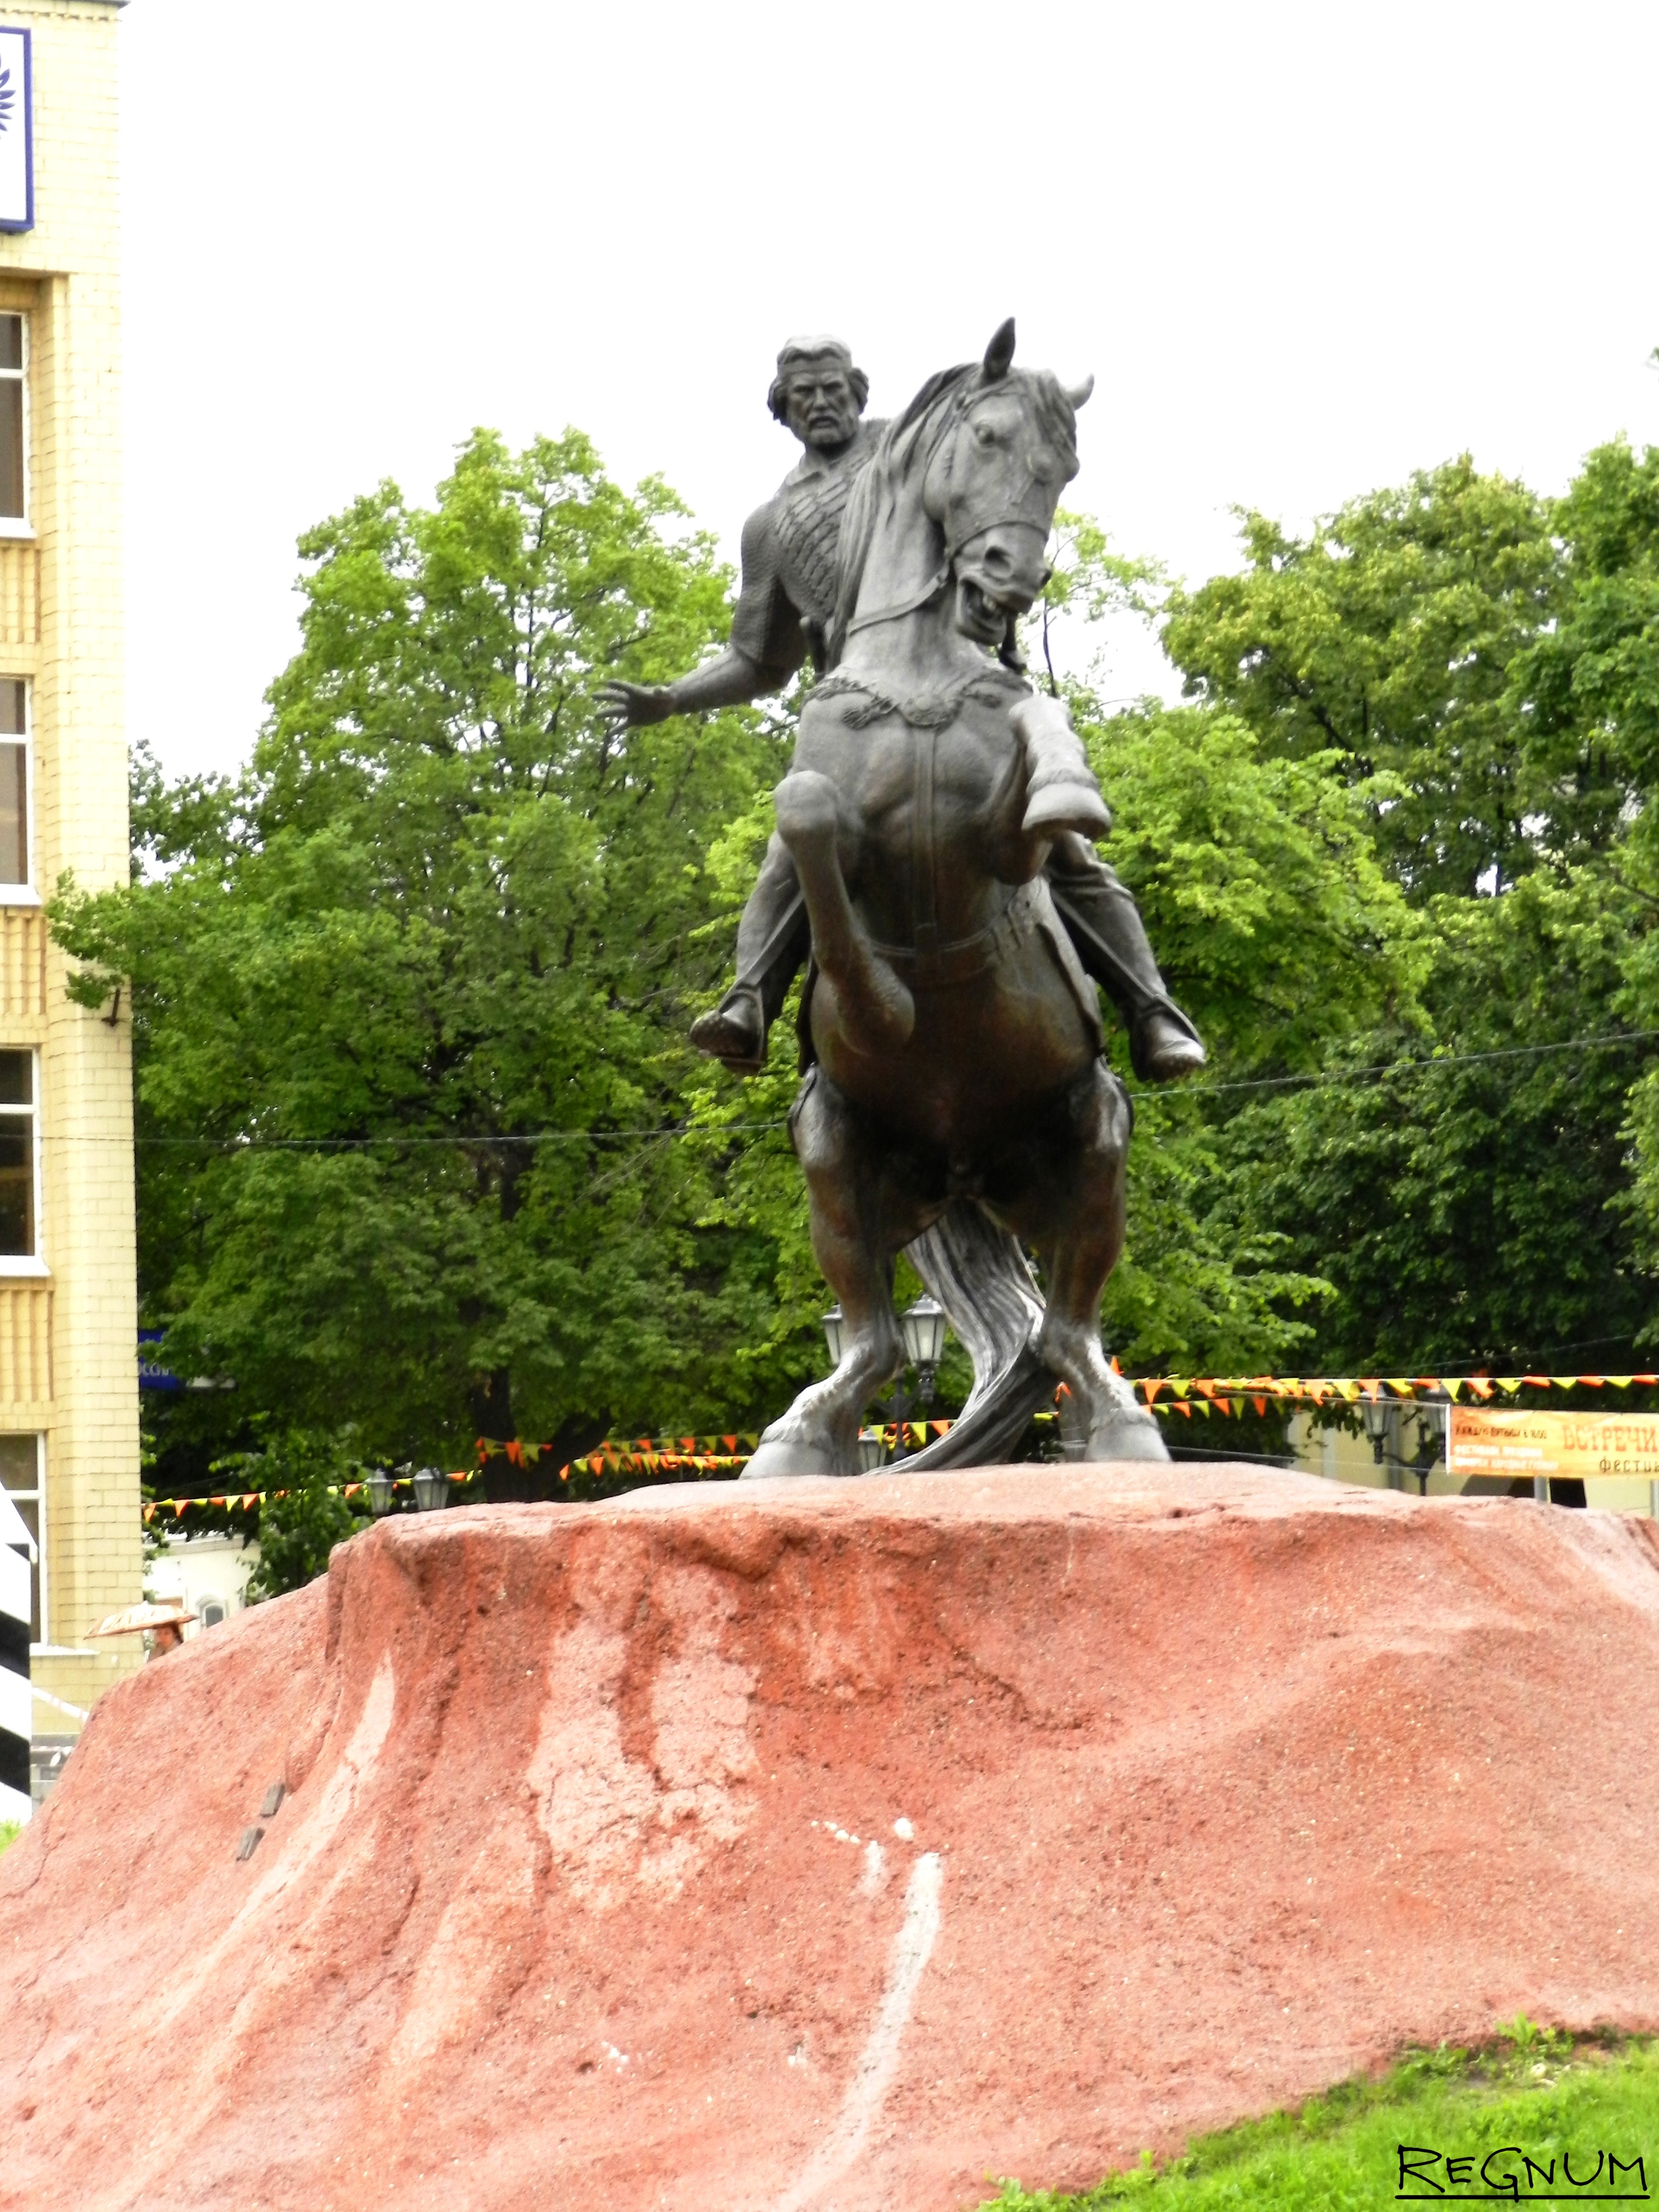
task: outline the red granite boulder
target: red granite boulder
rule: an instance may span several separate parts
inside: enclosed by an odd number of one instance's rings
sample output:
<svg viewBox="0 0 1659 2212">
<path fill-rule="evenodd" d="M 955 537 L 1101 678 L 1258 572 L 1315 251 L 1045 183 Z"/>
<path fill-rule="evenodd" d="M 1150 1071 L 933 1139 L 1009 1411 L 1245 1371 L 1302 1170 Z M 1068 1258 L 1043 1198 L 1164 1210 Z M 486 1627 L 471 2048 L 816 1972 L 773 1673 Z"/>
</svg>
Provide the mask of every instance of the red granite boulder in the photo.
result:
<svg viewBox="0 0 1659 2212">
<path fill-rule="evenodd" d="M 950 2212 L 980 2201 L 989 2173 L 1078 2185 L 1151 2146 L 1302 2096 L 1414 2040 L 1483 2034 L 1505 2016 L 1659 2027 L 1659 1747 L 1650 1714 L 1659 1665 L 1659 1558 L 1649 1524 L 1506 1500 L 1422 1502 L 1291 1476 L 1188 1466 L 1054 1468 L 658 1490 L 604 1505 L 494 1507 L 391 1521 L 337 1553 L 328 1581 L 215 1631 L 107 1694 L 44 1817 L 0 1862 L 0 2205 L 43 2212 L 605 2206 L 607 2212 Z"/>
</svg>

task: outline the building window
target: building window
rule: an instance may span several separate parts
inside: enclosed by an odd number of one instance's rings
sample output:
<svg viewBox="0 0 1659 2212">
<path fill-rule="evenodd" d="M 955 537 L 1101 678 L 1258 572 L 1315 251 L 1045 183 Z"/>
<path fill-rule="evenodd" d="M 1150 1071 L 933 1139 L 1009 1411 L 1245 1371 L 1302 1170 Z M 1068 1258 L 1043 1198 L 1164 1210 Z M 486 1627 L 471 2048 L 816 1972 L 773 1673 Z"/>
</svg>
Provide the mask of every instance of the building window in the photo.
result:
<svg viewBox="0 0 1659 2212">
<path fill-rule="evenodd" d="M 198 1616 L 201 1626 L 204 1629 L 222 1624 L 227 1617 L 227 1609 L 223 1601 L 216 1595 L 204 1595 L 198 1603 Z"/>
<path fill-rule="evenodd" d="M 22 678 L 0 678 L 0 890 L 28 885 L 30 878 L 28 685 Z"/>
<path fill-rule="evenodd" d="M 35 1257 L 37 1236 L 35 1111 L 34 1107 L 34 1054 L 28 1049 L 0 1049 L 0 1259 Z"/>
<path fill-rule="evenodd" d="M 33 1539 L 37 1558 L 31 1568 L 31 1644 L 44 1643 L 42 1595 L 45 1563 L 42 1505 L 42 1465 L 44 1439 L 36 1434 L 0 1434 L 0 1480 Z"/>
<path fill-rule="evenodd" d="M 19 313 L 0 313 L 0 523 L 26 524 L 27 514 L 26 362 L 27 343 L 26 318 Z"/>
</svg>

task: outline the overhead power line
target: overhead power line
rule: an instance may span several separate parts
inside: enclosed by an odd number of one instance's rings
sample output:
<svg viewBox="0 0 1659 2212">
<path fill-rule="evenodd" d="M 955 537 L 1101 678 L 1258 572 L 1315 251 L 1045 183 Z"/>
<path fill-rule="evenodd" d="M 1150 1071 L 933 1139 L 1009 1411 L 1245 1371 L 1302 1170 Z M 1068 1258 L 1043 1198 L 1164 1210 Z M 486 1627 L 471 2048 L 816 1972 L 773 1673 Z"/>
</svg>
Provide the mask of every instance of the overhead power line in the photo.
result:
<svg viewBox="0 0 1659 2212">
<path fill-rule="evenodd" d="M 363 1151 L 660 1143 L 676 1139 L 724 1142 L 732 1137 L 772 1133 L 787 1127 L 787 1116 L 717 1125 L 684 1123 L 617 1129 L 593 1127 L 516 1132 L 388 1133 L 369 1136 L 307 1139 L 233 1135 L 137 1135 L 137 1146 L 229 1152 L 259 1151 L 346 1152 Z M 1540 1044 L 1415 1056 L 1350 1068 L 1207 1084 L 1187 1084 L 1173 1093 L 1141 1086 L 1128 1092 L 1135 1099 L 1205 1097 L 1295 1088 L 1324 1089 L 1401 1074 L 1427 1074 L 1459 1066 L 1534 1060 L 1565 1054 L 1616 1049 L 1659 1042 L 1659 1028 L 1607 1033 Z M 123 1141 L 114 1138 L 77 1138 L 71 1131 L 45 1132 L 64 1142 Z"/>
</svg>

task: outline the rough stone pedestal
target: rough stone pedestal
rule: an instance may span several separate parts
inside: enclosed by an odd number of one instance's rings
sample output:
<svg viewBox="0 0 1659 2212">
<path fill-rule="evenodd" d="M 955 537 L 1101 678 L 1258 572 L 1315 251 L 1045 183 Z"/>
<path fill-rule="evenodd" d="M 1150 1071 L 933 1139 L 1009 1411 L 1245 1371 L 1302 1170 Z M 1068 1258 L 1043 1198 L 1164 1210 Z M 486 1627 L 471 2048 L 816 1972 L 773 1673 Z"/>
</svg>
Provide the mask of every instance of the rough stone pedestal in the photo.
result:
<svg viewBox="0 0 1659 2212">
<path fill-rule="evenodd" d="M 338 1553 L 327 1583 L 239 1618 L 110 1692 L 34 1829 L 0 1860 L 0 2205 L 72 2212 L 210 2207 L 517 2212 L 580 2203 L 617 2212 L 945 2212 L 981 2201 L 988 2172 L 1077 2186 L 1152 2147 L 1310 2093 L 1413 2040 L 1482 2034 L 1506 2017 L 1659 2025 L 1659 1889 L 1651 1875 L 1659 1799 L 1659 1557 L 1648 1524 L 1506 1500 L 1425 1502 L 1236 1467 L 1048 1468 L 659 1490 L 606 1505 L 488 1508 L 389 1521 Z"/>
</svg>

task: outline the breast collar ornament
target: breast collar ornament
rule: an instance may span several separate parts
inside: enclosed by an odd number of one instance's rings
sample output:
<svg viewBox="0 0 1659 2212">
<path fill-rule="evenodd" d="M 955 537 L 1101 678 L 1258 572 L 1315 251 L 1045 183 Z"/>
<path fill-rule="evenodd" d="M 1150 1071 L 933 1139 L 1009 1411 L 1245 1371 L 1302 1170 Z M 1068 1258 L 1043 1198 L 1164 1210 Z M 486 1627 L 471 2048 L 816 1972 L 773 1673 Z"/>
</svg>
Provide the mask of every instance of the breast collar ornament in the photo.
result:
<svg viewBox="0 0 1659 2212">
<path fill-rule="evenodd" d="M 1029 696 L 1031 686 L 1012 671 L 989 665 L 982 671 L 970 672 L 948 685 L 896 700 L 868 682 L 837 671 L 815 685 L 809 696 L 810 702 L 857 696 L 866 702 L 846 717 L 848 726 L 861 730 L 894 714 L 915 729 L 940 730 L 951 725 L 969 697 L 994 706 L 1008 706 L 1015 695 Z"/>
</svg>

